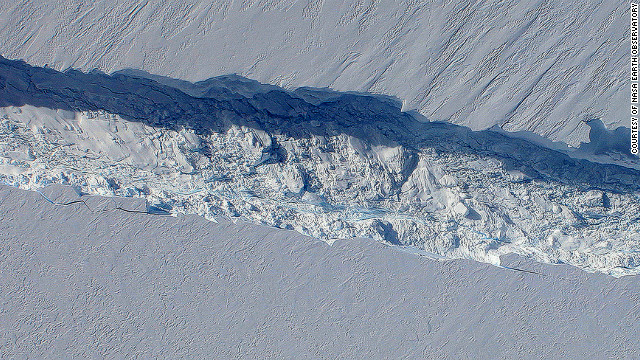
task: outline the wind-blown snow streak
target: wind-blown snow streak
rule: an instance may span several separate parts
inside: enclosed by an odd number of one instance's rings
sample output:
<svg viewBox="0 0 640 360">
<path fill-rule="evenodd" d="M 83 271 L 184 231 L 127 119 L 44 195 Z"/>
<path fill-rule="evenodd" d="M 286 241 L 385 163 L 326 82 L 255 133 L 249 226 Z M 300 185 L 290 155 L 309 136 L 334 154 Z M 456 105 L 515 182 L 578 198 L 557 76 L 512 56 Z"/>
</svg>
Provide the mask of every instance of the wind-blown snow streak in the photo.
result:
<svg viewBox="0 0 640 360">
<path fill-rule="evenodd" d="M 292 88 L 302 86 L 332 87 L 337 90 L 382 93 L 402 98 L 405 110 L 416 109 L 430 120 L 466 125 L 476 130 L 489 128 L 497 124 L 509 131 L 529 130 L 551 139 L 576 145 L 587 140 L 588 128 L 582 121 L 598 118 L 610 129 L 626 124 L 628 103 L 627 92 L 628 2 L 621 0 L 551 1 L 547 0 L 415 1 L 368 0 L 364 1 L 311 0 L 209 1 L 116 0 L 83 2 L 72 0 L 0 0 L 0 54 L 6 57 L 25 60 L 36 65 L 48 65 L 60 70 L 70 67 L 86 70 L 96 68 L 108 72 L 129 68 L 141 69 L 152 73 L 194 81 L 234 72 L 264 82 Z"/>
<path fill-rule="evenodd" d="M 194 84 L 165 78 L 143 79 L 140 73 L 111 76 L 73 71 L 64 73 L 0 59 L 0 178 L 6 183 L 31 190 L 52 183 L 71 184 L 90 194 L 144 197 L 154 206 L 173 212 L 200 214 L 210 219 L 221 214 L 297 231 L 327 240 L 365 236 L 395 244 L 419 246 L 432 253 L 498 263 L 500 254 L 514 252 L 547 262 L 566 262 L 582 268 L 617 275 L 637 273 L 640 260 L 640 172 L 630 168 L 578 160 L 534 144 L 489 131 L 476 132 L 447 123 L 423 123 L 400 111 L 400 104 L 387 97 L 341 93 L 307 88 L 288 91 L 235 76 L 221 77 Z"/>
</svg>

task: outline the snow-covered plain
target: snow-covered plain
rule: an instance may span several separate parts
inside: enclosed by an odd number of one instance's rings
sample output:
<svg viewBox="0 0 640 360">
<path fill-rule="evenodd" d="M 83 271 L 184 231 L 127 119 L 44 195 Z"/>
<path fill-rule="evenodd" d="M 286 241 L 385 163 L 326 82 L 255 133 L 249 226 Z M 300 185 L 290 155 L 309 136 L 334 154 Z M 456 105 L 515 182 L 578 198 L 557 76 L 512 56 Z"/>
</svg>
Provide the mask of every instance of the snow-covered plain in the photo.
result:
<svg viewBox="0 0 640 360">
<path fill-rule="evenodd" d="M 387 97 L 305 88 L 289 91 L 236 76 L 219 77 L 195 84 L 133 72 L 111 76 L 73 71 L 64 73 L 7 60 L 0 60 L 0 177 L 4 183 L 33 190 L 52 183 L 72 184 L 85 193 L 146 198 L 153 206 L 170 212 L 200 214 L 212 220 L 219 214 L 308 234 L 324 240 L 367 237 L 454 258 L 468 258 L 498 264 L 500 255 L 513 252 L 545 262 L 565 262 L 587 270 L 619 275 L 637 273 L 640 260 L 640 189 L 640 172 L 632 168 L 575 159 L 559 152 L 490 131 L 475 132 L 447 123 L 424 123 L 401 111 L 399 102 Z M 613 147 L 610 153 L 638 167 L 638 161 Z"/>
<path fill-rule="evenodd" d="M 0 54 L 11 59 L 24 59 L 35 65 L 48 65 L 59 70 L 71 67 L 87 71 L 95 68 L 108 72 L 130 68 L 192 81 L 234 73 L 263 82 L 292 88 L 302 86 L 328 87 L 343 91 L 365 91 L 395 96 L 402 100 L 404 110 L 416 109 L 428 119 L 466 125 L 476 130 L 499 126 L 508 131 L 528 131 L 575 146 L 587 140 L 589 128 L 582 120 L 599 119 L 610 129 L 628 125 L 628 2 L 623 0 L 553 1 L 549 0 L 421 1 L 364 0 L 356 1 L 318 0 L 301 1 L 287 0 L 173 0 L 107 0 L 86 2 L 74 0 L 0 0 Z"/>
<path fill-rule="evenodd" d="M 637 359 L 640 355 L 639 279 L 636 275 L 615 279 L 602 274 L 590 274 L 565 265 L 553 266 L 510 258 L 502 259 L 512 270 L 469 261 L 435 261 L 406 254 L 370 240 L 352 239 L 328 244 L 296 233 L 220 218 L 217 224 L 195 216 L 157 216 L 117 210 L 144 211 L 136 200 L 79 195 L 70 189 L 46 188 L 41 192 L 56 203 L 76 202 L 67 206 L 54 206 L 39 194 L 0 185 L 0 357 L 4 359 L 151 359 L 248 359 Z"/>
</svg>

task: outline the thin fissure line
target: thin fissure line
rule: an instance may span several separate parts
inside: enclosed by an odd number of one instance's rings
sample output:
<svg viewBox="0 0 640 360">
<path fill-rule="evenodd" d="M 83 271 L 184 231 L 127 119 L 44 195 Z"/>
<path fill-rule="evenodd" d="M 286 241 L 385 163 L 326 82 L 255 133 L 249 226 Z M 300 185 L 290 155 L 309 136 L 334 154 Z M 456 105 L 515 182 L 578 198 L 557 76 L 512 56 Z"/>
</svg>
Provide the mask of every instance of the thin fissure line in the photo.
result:
<svg viewBox="0 0 640 360">
<path fill-rule="evenodd" d="M 53 201 L 44 194 L 38 190 L 35 191 L 42 196 L 46 200 L 50 203 L 56 206 L 68 206 L 80 203 L 84 204 L 91 213 L 95 213 L 95 211 L 89 207 L 87 203 L 83 199 L 75 200 L 65 203 L 61 203 Z M 125 212 L 134 213 L 138 213 L 150 215 L 165 216 L 171 216 L 171 214 L 165 214 L 153 213 L 148 211 L 132 210 L 126 209 L 119 206 L 115 206 L 113 210 L 120 210 Z M 109 211 L 108 209 L 104 209 L 103 211 Z"/>
</svg>

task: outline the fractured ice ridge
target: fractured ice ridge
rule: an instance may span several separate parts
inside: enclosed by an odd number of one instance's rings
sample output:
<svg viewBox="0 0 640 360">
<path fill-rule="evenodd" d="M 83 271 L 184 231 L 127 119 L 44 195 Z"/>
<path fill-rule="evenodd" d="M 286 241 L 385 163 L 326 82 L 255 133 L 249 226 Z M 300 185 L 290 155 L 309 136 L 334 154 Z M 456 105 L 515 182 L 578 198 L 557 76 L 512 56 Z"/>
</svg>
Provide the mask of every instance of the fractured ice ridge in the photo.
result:
<svg viewBox="0 0 640 360">
<path fill-rule="evenodd" d="M 200 214 L 212 220 L 219 215 L 237 217 L 326 239 L 368 237 L 394 244 L 417 246 L 444 256 L 498 263 L 500 254 L 513 252 L 546 262 L 565 262 L 588 270 L 620 275 L 637 273 L 640 262 L 640 172 L 635 169 L 571 158 L 563 153 L 490 131 L 474 132 L 466 128 L 444 123 L 424 123 L 401 111 L 399 102 L 389 97 L 306 88 L 289 91 L 236 76 L 223 76 L 194 84 L 132 72 L 110 76 L 101 73 L 63 72 L 30 66 L 22 62 L 0 59 L 0 146 L 0 176 L 3 183 L 30 189 L 53 183 L 71 184 L 90 194 L 144 197 L 152 206 L 172 212 Z"/>
</svg>

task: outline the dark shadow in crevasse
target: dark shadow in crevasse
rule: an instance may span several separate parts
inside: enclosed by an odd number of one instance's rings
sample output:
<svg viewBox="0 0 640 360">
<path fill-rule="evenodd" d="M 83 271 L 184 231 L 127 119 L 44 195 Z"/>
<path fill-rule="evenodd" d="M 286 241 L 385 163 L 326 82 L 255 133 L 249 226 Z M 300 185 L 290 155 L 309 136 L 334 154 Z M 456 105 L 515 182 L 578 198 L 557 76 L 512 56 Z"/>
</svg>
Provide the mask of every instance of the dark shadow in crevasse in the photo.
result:
<svg viewBox="0 0 640 360">
<path fill-rule="evenodd" d="M 21 61 L 10 60 L 0 57 L 0 106 L 18 106 L 27 105 L 73 111 L 104 111 L 118 115 L 129 121 L 141 122 L 151 126 L 177 130 L 184 128 L 191 129 L 200 134 L 226 131 L 232 125 L 246 126 L 296 138 L 345 134 L 355 137 L 370 145 L 402 145 L 410 151 L 430 148 L 441 154 L 474 154 L 495 159 L 501 162 L 507 170 L 517 170 L 536 180 L 580 186 L 584 189 L 599 189 L 618 192 L 636 192 L 640 187 L 640 171 L 620 166 L 596 163 L 572 158 L 560 152 L 492 131 L 477 131 L 447 123 L 418 121 L 415 115 L 402 111 L 399 100 L 387 96 L 335 91 L 327 89 L 301 88 L 290 91 L 271 85 L 267 85 L 235 75 L 222 76 L 195 83 L 151 75 L 137 70 L 130 70 L 110 75 L 95 71 L 88 73 L 72 70 L 61 72 L 49 68 L 33 67 Z"/>
</svg>

